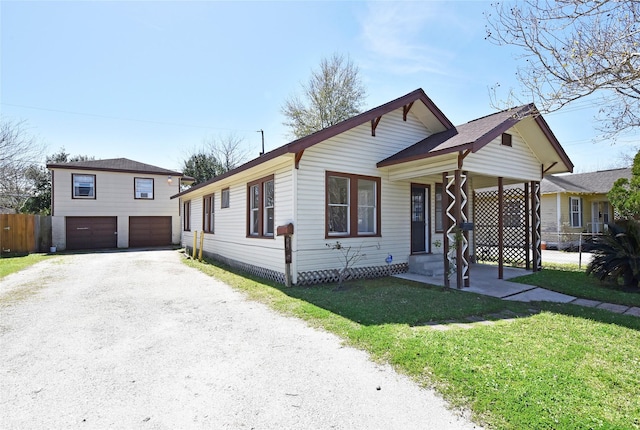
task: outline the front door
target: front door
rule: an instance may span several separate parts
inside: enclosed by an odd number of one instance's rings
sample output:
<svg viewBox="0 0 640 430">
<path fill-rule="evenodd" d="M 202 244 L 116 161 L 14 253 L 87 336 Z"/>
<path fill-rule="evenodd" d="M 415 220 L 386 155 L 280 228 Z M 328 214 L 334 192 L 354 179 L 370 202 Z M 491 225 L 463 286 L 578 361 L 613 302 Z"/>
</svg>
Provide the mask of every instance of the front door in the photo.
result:
<svg viewBox="0 0 640 430">
<path fill-rule="evenodd" d="M 421 185 L 412 185 L 411 192 L 411 253 L 424 253 L 429 251 L 428 242 L 429 244 L 429 231 L 428 212 L 429 190 L 427 186 Z"/>
</svg>

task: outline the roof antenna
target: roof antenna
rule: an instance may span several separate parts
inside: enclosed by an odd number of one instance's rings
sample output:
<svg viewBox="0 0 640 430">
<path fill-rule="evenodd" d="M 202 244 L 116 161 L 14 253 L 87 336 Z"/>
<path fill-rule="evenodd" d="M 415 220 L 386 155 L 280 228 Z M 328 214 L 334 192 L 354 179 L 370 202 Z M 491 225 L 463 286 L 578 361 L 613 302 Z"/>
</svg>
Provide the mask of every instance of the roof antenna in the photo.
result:
<svg viewBox="0 0 640 430">
<path fill-rule="evenodd" d="M 256 131 L 261 133 L 262 141 L 262 150 L 259 155 L 261 156 L 264 155 L 264 150 L 265 152 L 264 145 L 264 133 L 263 129 L 258 130 Z"/>
</svg>

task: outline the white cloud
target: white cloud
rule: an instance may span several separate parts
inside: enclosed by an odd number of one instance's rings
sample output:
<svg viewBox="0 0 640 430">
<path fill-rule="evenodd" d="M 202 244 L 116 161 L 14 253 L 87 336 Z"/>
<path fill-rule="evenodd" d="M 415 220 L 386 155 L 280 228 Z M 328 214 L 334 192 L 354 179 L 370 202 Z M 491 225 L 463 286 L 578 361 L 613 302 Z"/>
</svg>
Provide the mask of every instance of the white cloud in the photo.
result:
<svg viewBox="0 0 640 430">
<path fill-rule="evenodd" d="M 447 44 L 438 36 L 437 28 L 441 28 L 448 15 L 441 4 L 426 2 L 375 2 L 369 4 L 366 12 L 360 19 L 362 40 L 370 58 L 365 67 L 385 68 L 388 72 L 402 75 L 427 72 L 445 75 L 449 73 L 447 65 L 455 54 L 441 47 Z"/>
</svg>

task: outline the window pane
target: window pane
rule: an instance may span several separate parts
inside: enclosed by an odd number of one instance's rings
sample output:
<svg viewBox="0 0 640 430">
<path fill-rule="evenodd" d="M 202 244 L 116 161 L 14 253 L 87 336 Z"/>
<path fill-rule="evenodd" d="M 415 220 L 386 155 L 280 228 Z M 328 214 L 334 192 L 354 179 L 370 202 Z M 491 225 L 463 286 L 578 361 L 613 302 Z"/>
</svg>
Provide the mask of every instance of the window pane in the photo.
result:
<svg viewBox="0 0 640 430">
<path fill-rule="evenodd" d="M 264 183 L 264 228 L 263 235 L 273 235 L 274 231 L 274 184 L 273 180 Z"/>
<path fill-rule="evenodd" d="M 273 207 L 274 205 L 274 182 L 272 181 L 267 181 L 269 182 L 265 182 L 264 186 L 265 200 L 265 207 Z"/>
<path fill-rule="evenodd" d="M 375 206 L 375 182 L 373 181 L 360 179 L 356 182 L 358 182 L 358 202 L 359 206 Z"/>
<path fill-rule="evenodd" d="M 222 198 L 221 207 L 224 208 L 228 208 L 229 206 L 229 195 L 230 191 L 229 189 L 226 189 L 222 190 Z"/>
<path fill-rule="evenodd" d="M 135 198 L 140 199 L 153 199 L 153 178 L 135 178 Z"/>
<path fill-rule="evenodd" d="M 329 206 L 328 229 L 329 233 L 348 233 L 348 206 Z"/>
<path fill-rule="evenodd" d="M 424 198 L 422 193 L 418 194 L 412 194 L 412 221 L 416 222 L 420 222 L 424 221 L 424 201 L 423 203 Z"/>
<path fill-rule="evenodd" d="M 267 235 L 273 235 L 274 231 L 274 210 L 272 206 L 271 208 L 267 208 L 265 211 L 265 230 L 264 234 Z"/>
<path fill-rule="evenodd" d="M 435 187 L 435 231 L 443 231 L 443 195 L 442 184 L 436 184 Z"/>
<path fill-rule="evenodd" d="M 375 196 L 376 192 L 375 187 L 375 182 L 369 180 L 359 179 L 357 183 L 358 189 L 358 233 L 375 233 Z"/>
<path fill-rule="evenodd" d="M 249 232 L 253 235 L 255 235 L 259 234 L 259 218 L 258 209 L 257 208 L 251 210 L 251 232 Z"/>
<path fill-rule="evenodd" d="M 581 211 L 581 201 L 579 198 L 575 198 L 571 197 L 570 200 L 570 219 L 572 227 L 581 227 L 582 216 Z"/>
<path fill-rule="evenodd" d="M 349 196 L 349 179 L 341 177 L 330 176 L 328 183 L 329 188 L 328 192 L 329 196 L 329 204 L 348 204 Z"/>
<path fill-rule="evenodd" d="M 371 207 L 358 207 L 358 233 L 375 233 L 375 208 Z"/>
<path fill-rule="evenodd" d="M 91 175 L 73 175 L 74 191 L 74 196 L 79 197 L 94 197 L 94 183 L 95 177 Z"/>
<path fill-rule="evenodd" d="M 260 200 L 259 195 L 260 190 L 258 185 L 255 185 L 251 186 L 251 209 L 255 209 L 259 208 L 260 204 Z"/>
</svg>

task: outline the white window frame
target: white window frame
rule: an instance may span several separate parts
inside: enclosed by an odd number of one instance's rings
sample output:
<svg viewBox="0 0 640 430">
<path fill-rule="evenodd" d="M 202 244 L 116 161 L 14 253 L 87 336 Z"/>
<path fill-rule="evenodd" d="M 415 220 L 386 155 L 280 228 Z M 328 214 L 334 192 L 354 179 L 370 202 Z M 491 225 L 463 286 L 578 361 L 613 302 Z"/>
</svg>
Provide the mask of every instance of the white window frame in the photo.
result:
<svg viewBox="0 0 640 430">
<path fill-rule="evenodd" d="M 582 199 L 578 197 L 570 197 L 570 210 L 569 214 L 570 218 L 570 226 L 573 228 L 582 228 Z M 578 218 L 576 223 L 574 219 L 574 214 Z M 577 209 L 573 204 L 576 203 Z"/>
<path fill-rule="evenodd" d="M 137 200 L 154 200 L 154 178 L 150 178 L 134 177 L 134 198 Z M 148 186 L 150 181 L 150 193 L 149 191 Z"/>
<path fill-rule="evenodd" d="M 96 175 L 92 174 L 72 174 L 72 199 L 96 199 Z M 91 192 L 88 194 L 80 194 L 79 191 L 84 188 L 88 188 Z M 90 186 L 85 186 L 88 184 Z"/>
</svg>

